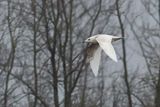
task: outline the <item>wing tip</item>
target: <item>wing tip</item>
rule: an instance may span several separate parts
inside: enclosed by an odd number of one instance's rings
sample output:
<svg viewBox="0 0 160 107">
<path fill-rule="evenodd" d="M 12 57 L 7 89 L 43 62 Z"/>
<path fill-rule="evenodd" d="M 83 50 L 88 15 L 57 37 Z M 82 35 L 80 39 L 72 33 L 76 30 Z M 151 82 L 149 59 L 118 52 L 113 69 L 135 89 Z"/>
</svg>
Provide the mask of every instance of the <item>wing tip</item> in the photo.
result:
<svg viewBox="0 0 160 107">
<path fill-rule="evenodd" d="M 99 76 L 97 75 L 99 74 L 94 74 L 95 77 Z"/>
<path fill-rule="evenodd" d="M 113 61 L 118 62 L 117 58 L 112 58 Z"/>
<path fill-rule="evenodd" d="M 116 62 L 118 62 L 117 58 L 113 60 Z"/>
<path fill-rule="evenodd" d="M 98 75 L 98 70 L 95 70 L 95 69 L 91 67 L 91 69 L 95 77 L 99 76 Z"/>
</svg>

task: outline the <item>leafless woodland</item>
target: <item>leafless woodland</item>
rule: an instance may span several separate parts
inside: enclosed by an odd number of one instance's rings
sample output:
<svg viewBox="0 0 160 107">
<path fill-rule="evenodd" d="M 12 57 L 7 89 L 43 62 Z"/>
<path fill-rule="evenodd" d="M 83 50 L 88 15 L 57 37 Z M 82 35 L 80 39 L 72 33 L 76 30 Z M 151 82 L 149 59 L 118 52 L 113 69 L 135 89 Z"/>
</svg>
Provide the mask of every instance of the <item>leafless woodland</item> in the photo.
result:
<svg viewBox="0 0 160 107">
<path fill-rule="evenodd" d="M 160 107 L 160 0 L 0 0 L 0 82 L 0 107 Z M 86 58 L 85 49 L 87 44 L 82 42 L 88 37 L 98 33 L 110 34 L 112 35 L 126 37 L 121 41 L 117 41 L 114 45 L 119 60 L 117 64 L 103 54 L 98 77 L 94 77 L 88 63 L 86 63 Z"/>
</svg>

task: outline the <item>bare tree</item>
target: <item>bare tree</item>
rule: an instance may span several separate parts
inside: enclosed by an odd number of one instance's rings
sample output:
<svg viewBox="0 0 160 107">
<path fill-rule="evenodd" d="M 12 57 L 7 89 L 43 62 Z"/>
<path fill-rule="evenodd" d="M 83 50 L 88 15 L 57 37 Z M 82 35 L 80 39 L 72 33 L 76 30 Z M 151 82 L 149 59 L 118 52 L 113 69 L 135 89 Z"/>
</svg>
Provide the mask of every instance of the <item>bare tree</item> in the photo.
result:
<svg viewBox="0 0 160 107">
<path fill-rule="evenodd" d="M 131 91 L 128 79 L 128 72 L 127 67 L 126 52 L 125 41 L 126 40 L 122 39 L 122 44 L 123 54 L 123 58 L 124 72 L 124 80 L 126 84 L 127 90 L 128 102 L 128 106 L 131 107 L 132 107 L 132 102 Z M 118 18 L 121 30 L 122 37 L 124 38 L 125 37 L 125 33 L 122 21 L 120 12 L 119 7 L 119 0 L 116 0 L 116 6 Z"/>
<path fill-rule="evenodd" d="M 16 41 L 17 38 L 14 36 L 14 32 L 15 33 L 12 27 L 11 11 L 11 1 L 9 0 L 6 2 L 8 3 L 7 8 L 8 6 L 8 13 L 7 18 L 8 26 L 9 36 L 11 45 L 10 48 L 11 48 L 7 61 L 5 65 L 6 65 L 8 66 L 4 67 L 4 71 L 7 73 L 6 76 L 5 84 L 4 97 L 4 102 L 3 106 L 6 107 L 8 107 L 9 103 L 8 104 L 9 94 L 11 90 L 15 90 L 13 89 L 8 88 L 10 87 L 9 81 L 10 82 L 11 73 L 12 71 L 15 57 Z"/>
<path fill-rule="evenodd" d="M 35 0 L 25 1 L 13 0 L 15 1 L 8 0 L 0 2 L 4 9 L 2 10 L 7 10 L 7 17 L 0 16 L 3 20 L 0 19 L 0 54 L 0 60 L 0 79 L 2 80 L 0 83 L 0 103 L 6 107 L 15 106 L 51 107 L 105 107 L 134 106 L 141 107 L 154 106 L 159 107 L 159 86 L 160 81 L 159 72 L 159 54 L 158 49 L 159 43 L 156 41 L 159 40 L 159 27 L 158 8 L 157 1 L 145 1 L 137 2 L 144 6 L 145 11 L 140 14 L 139 11 L 130 8 L 135 6 L 136 0 L 131 2 L 124 0 L 123 1 L 119 0 L 95 0 L 91 1 L 77 0 Z M 95 79 L 87 62 L 86 64 L 86 56 L 85 49 L 87 46 L 83 41 L 88 37 L 100 33 L 113 34 L 117 35 L 120 29 L 122 36 L 131 35 L 128 39 L 122 40 L 122 52 L 121 49 L 121 43 L 117 43 L 117 53 L 122 54 L 122 64 L 120 57 L 118 63 L 111 63 L 109 58 L 104 58 L 99 71 L 99 76 Z M 134 62 L 126 59 L 131 56 L 131 60 L 140 57 L 143 59 L 141 67 L 138 62 Z M 130 52 L 133 44 L 128 44 L 129 41 L 134 44 L 136 48 L 135 53 Z M 146 14 L 152 21 L 148 20 L 148 21 L 140 19 L 139 17 L 145 17 Z M 6 13 L 5 11 L 1 13 Z"/>
</svg>

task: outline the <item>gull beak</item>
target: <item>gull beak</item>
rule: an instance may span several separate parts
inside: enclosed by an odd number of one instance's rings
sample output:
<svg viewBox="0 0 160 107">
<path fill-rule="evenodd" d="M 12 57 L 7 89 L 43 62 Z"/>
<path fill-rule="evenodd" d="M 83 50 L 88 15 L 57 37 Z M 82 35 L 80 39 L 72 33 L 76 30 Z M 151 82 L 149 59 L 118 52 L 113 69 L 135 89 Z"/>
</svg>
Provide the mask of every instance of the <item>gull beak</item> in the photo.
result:
<svg viewBox="0 0 160 107">
<path fill-rule="evenodd" d="M 84 42 L 88 42 L 87 38 Z"/>
</svg>

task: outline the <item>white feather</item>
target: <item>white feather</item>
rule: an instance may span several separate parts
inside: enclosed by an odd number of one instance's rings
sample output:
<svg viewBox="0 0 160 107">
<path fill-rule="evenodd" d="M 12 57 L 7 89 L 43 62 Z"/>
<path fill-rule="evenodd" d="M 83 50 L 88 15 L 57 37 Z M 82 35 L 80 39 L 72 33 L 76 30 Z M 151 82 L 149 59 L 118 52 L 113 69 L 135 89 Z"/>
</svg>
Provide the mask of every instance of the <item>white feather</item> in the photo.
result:
<svg viewBox="0 0 160 107">
<path fill-rule="evenodd" d="M 98 35 L 96 39 L 100 46 L 108 56 L 116 62 L 117 62 L 117 57 L 114 49 L 111 43 L 112 39 L 112 37 L 111 36 L 101 35 L 99 37 Z"/>
<path fill-rule="evenodd" d="M 99 65 L 100 65 L 101 54 L 102 48 L 106 54 L 113 60 L 116 62 L 117 62 L 117 57 L 114 49 L 111 43 L 118 40 L 122 38 L 123 37 L 118 37 L 110 35 L 100 34 L 98 34 L 86 39 L 85 42 L 93 43 L 93 45 L 92 45 L 86 50 L 88 50 L 87 54 L 88 52 L 88 56 L 90 63 L 91 68 L 95 76 L 99 75 L 98 74 Z M 97 42 L 98 44 L 99 45 L 95 45 Z M 98 49 L 97 47 L 98 46 Z"/>
<path fill-rule="evenodd" d="M 93 72 L 96 77 L 98 75 L 98 71 L 101 57 L 101 52 L 102 50 L 99 46 L 99 49 L 98 47 L 96 51 L 95 51 L 93 55 L 92 60 L 90 60 L 90 65 Z"/>
</svg>

